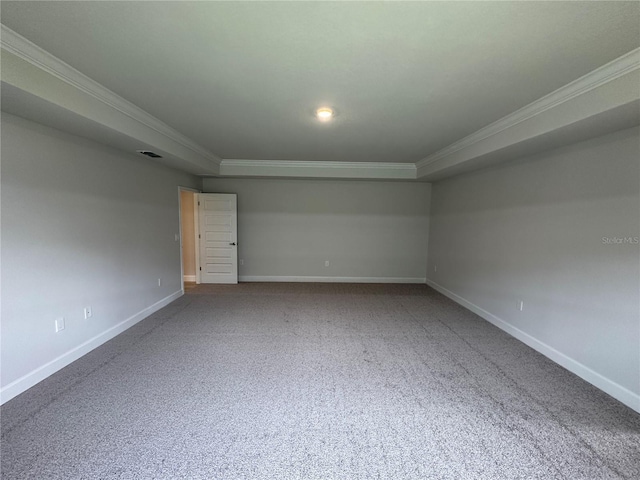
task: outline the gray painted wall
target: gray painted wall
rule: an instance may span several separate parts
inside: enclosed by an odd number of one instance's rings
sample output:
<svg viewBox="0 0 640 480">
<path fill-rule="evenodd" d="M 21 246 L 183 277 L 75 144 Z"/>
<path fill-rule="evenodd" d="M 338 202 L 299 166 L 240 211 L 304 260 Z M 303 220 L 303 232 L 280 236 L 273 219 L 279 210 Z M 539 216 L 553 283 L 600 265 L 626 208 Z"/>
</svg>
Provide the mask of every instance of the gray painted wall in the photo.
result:
<svg viewBox="0 0 640 480">
<path fill-rule="evenodd" d="M 640 232 L 640 153 L 639 130 L 635 128 L 556 150 L 522 161 L 439 182 L 433 185 L 428 271 L 428 282 L 624 402 L 640 411 L 640 250 L 638 243 Z M 615 243 L 614 237 L 631 239 L 629 243 Z M 518 301 L 524 301 L 523 311 L 519 311 Z"/>
<path fill-rule="evenodd" d="M 173 237 L 179 230 L 178 201 L 178 185 L 198 188 L 201 181 L 195 177 L 155 165 L 149 160 L 131 155 L 3 113 L 2 118 L 2 225 L 2 322 L 1 326 L 2 400 L 7 400 L 110 338 L 180 294 L 181 290 L 179 242 Z M 66 329 L 56 334 L 54 322 L 57 317 L 65 317 Z M 92 306 L 92 318 L 84 320 L 83 309 Z"/>
<path fill-rule="evenodd" d="M 245 262 L 239 266 L 239 279 L 252 280 L 385 281 L 424 281 L 426 270 L 426 254 L 428 241 L 430 185 L 425 183 L 344 181 L 325 180 L 225 179 L 210 178 L 203 181 L 203 191 L 211 193 L 238 193 L 238 258 Z M 330 261 L 330 267 L 325 267 L 325 260 Z"/>
</svg>

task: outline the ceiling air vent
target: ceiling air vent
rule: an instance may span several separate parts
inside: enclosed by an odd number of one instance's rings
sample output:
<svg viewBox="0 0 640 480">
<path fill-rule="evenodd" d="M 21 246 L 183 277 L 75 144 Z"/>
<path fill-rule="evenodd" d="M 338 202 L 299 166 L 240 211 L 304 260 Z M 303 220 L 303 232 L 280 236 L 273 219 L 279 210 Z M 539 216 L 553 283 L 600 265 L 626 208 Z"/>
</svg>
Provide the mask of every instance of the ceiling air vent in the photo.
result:
<svg viewBox="0 0 640 480">
<path fill-rule="evenodd" d="M 151 151 L 141 150 L 139 150 L 138 153 L 153 158 L 162 158 L 162 156 L 155 153 Z"/>
</svg>

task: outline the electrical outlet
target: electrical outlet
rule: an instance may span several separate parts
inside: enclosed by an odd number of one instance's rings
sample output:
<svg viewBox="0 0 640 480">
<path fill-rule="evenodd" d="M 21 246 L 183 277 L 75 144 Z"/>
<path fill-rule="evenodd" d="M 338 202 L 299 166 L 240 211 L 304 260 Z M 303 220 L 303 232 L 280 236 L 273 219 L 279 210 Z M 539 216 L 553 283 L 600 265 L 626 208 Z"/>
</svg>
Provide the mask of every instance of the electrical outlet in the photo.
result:
<svg viewBox="0 0 640 480">
<path fill-rule="evenodd" d="M 239 262 L 241 266 L 244 265 L 244 260 L 242 259 L 240 259 Z"/>
<path fill-rule="evenodd" d="M 90 306 L 84 308 L 84 319 L 87 319 L 92 317 L 92 309 Z"/>
<path fill-rule="evenodd" d="M 434 272 L 437 272 L 437 265 L 434 265 Z"/>
<path fill-rule="evenodd" d="M 64 317 L 60 317 L 55 320 L 55 329 L 56 333 L 60 332 L 60 331 L 65 329 L 65 321 Z"/>
<path fill-rule="evenodd" d="M 523 311 L 524 303 L 521 299 L 519 302 L 518 300 L 518 307 L 519 311 Z"/>
<path fill-rule="evenodd" d="M 160 278 L 158 278 L 158 286 L 160 287 L 162 284 L 162 279 Z"/>
<path fill-rule="evenodd" d="M 329 267 L 330 266 L 330 262 L 331 261 L 327 260 L 325 262 L 325 267 Z"/>
<path fill-rule="evenodd" d="M 174 237 L 174 239 L 177 243 L 179 241 L 179 237 L 180 238 L 178 233 L 176 233 Z"/>
</svg>

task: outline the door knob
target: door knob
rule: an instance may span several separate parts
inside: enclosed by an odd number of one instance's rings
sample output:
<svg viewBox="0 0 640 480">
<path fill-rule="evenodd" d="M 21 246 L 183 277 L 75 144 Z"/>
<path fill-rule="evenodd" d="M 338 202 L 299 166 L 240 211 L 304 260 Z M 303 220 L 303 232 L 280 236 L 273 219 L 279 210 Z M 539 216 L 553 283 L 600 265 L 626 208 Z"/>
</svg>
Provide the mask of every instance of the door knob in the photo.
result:
<svg viewBox="0 0 640 480">
<path fill-rule="evenodd" d="M 230 245 L 235 246 L 236 244 L 237 243 L 233 242 L 228 245 Z"/>
</svg>

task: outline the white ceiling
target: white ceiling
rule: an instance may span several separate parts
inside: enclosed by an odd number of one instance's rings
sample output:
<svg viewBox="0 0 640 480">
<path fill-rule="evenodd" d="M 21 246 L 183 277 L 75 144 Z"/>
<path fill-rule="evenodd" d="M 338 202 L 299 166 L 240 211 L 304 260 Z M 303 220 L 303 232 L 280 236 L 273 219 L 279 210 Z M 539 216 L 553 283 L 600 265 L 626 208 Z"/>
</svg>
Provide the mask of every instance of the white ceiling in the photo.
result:
<svg viewBox="0 0 640 480">
<path fill-rule="evenodd" d="M 415 163 L 474 132 L 640 46 L 640 2 L 176 2 L 134 1 L 15 2 L 3 0 L 0 5 L 3 24 L 223 159 L 346 162 Z M 315 108 L 329 104 L 339 113 L 330 124 L 321 124 L 312 116 Z"/>
</svg>

